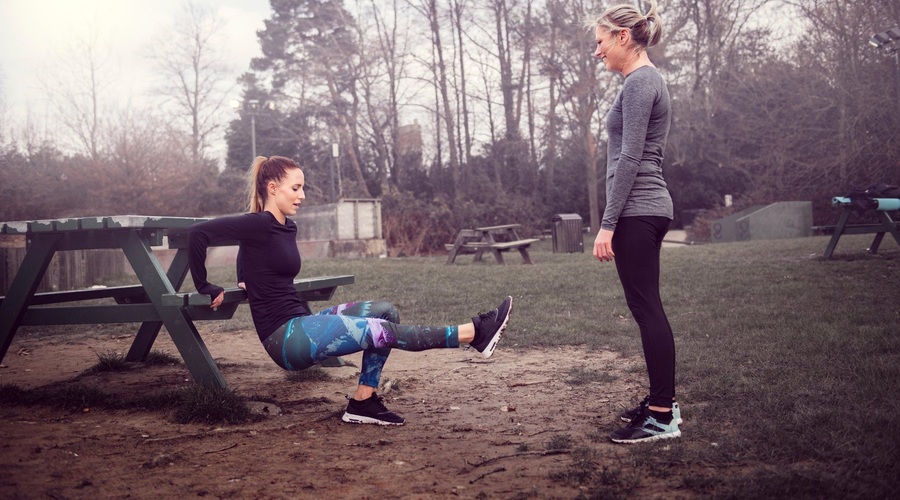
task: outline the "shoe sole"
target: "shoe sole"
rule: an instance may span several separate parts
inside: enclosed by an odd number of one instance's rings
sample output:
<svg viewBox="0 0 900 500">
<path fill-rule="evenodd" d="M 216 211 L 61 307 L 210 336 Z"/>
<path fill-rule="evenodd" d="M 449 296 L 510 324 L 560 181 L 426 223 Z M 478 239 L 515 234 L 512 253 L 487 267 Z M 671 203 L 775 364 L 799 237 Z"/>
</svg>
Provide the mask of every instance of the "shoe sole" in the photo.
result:
<svg viewBox="0 0 900 500">
<path fill-rule="evenodd" d="M 509 308 L 501 325 L 488 343 L 484 350 L 480 353 L 483 358 L 490 358 L 492 355 L 501 337 L 507 326 L 513 307 L 512 297 L 509 297 L 510 301 Z"/>
<path fill-rule="evenodd" d="M 643 443 L 661 440 L 666 439 L 670 439 L 677 438 L 681 436 L 681 431 L 679 430 L 672 433 L 668 433 L 649 436 L 644 438 L 636 439 L 622 439 L 610 438 L 613 442 L 622 444 L 626 444 Z"/>
<path fill-rule="evenodd" d="M 370 417 L 356 415 L 345 412 L 342 417 L 342 421 L 347 423 L 362 424 L 373 424 L 387 426 L 402 426 L 406 422 L 390 422 Z"/>
</svg>

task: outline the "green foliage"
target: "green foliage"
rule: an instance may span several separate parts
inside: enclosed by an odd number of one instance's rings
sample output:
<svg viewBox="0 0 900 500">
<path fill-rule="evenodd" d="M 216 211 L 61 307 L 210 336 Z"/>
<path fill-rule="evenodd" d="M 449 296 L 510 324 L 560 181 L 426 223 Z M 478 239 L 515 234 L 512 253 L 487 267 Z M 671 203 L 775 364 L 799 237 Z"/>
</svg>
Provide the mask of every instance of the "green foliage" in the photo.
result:
<svg viewBox="0 0 900 500">
<path fill-rule="evenodd" d="M 131 367 L 122 354 L 111 351 L 98 354 L 98 363 L 86 371 L 89 373 L 110 372 L 120 372 L 129 370 Z"/>
<path fill-rule="evenodd" d="M 262 418 L 252 414 L 244 399 L 232 390 L 195 385 L 184 389 L 179 396 L 180 401 L 176 410 L 174 420 L 179 423 L 224 423 L 233 424 L 256 420 Z"/>
<path fill-rule="evenodd" d="M 79 383 L 53 385 L 26 390 L 11 384 L 0 385 L 0 404 L 27 406 L 44 405 L 71 411 L 136 409 L 155 411 L 166 411 L 174 409 L 174 419 L 177 423 L 234 424 L 261 420 L 261 416 L 252 413 L 246 403 L 246 399 L 230 390 L 196 385 L 181 389 L 124 395 L 106 392 L 99 388 Z"/>
<path fill-rule="evenodd" d="M 182 364 L 182 359 L 178 356 L 156 350 L 152 350 L 142 362 L 143 365 L 148 366 L 153 366 L 176 365 Z"/>
<path fill-rule="evenodd" d="M 538 233 L 551 220 L 549 215 L 544 219 L 540 216 L 542 212 L 535 199 L 503 195 L 495 196 L 492 201 L 479 202 L 471 200 L 453 202 L 445 196 L 441 195 L 429 200 L 418 199 L 413 192 L 396 191 L 386 194 L 383 199 L 382 216 L 384 235 L 393 256 L 408 256 L 444 252 L 446 243 L 452 243 L 459 229 L 502 224 L 513 220 L 524 226 L 518 233 L 524 238 Z"/>
<path fill-rule="evenodd" d="M 30 401 L 28 397 L 29 392 L 13 384 L 5 383 L 0 385 L 0 402 L 5 406 L 16 404 L 26 404 Z"/>
<path fill-rule="evenodd" d="M 572 444 L 572 437 L 568 434 L 553 434 L 550 438 L 545 444 L 545 449 L 548 451 L 558 451 L 567 450 L 571 448 Z"/>
</svg>

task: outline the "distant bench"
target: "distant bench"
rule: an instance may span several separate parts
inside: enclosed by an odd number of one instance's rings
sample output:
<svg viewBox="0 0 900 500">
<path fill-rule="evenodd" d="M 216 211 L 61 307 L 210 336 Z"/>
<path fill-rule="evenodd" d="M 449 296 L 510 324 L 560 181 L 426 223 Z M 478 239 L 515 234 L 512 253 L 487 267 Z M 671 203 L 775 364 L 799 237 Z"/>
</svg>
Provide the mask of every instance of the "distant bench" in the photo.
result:
<svg viewBox="0 0 900 500">
<path fill-rule="evenodd" d="M 885 234 L 889 232 L 900 246 L 900 221 L 893 221 L 886 212 L 900 210 L 900 199 L 890 198 L 872 198 L 874 209 L 879 222 L 872 224 L 848 224 L 850 214 L 856 210 L 852 204 L 851 199 L 847 197 L 835 197 L 831 200 L 833 206 L 841 208 L 841 214 L 837 224 L 833 226 L 814 226 L 812 230 L 832 235 L 824 254 L 825 259 L 830 259 L 841 236 L 847 234 L 876 234 L 867 251 L 872 254 L 876 254 Z"/>
<path fill-rule="evenodd" d="M 503 225 L 482 227 L 471 229 L 463 229 L 459 231 L 453 244 L 446 244 L 445 248 L 450 252 L 447 263 L 452 265 L 459 254 L 475 254 L 475 260 L 480 261 L 484 252 L 490 251 L 494 256 L 496 261 L 500 264 L 504 264 L 503 252 L 517 250 L 522 257 L 525 264 L 532 264 L 528 251 L 529 246 L 540 239 L 524 239 L 519 237 L 515 229 L 521 224 L 507 224 Z"/>
</svg>

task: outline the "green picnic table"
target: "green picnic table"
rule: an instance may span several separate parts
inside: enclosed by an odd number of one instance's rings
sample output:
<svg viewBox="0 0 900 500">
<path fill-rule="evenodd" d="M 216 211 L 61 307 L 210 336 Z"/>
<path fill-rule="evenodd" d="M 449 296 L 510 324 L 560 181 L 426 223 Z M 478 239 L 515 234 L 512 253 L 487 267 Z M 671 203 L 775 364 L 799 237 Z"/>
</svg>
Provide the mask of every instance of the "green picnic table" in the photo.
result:
<svg viewBox="0 0 900 500">
<path fill-rule="evenodd" d="M 524 239 L 519 236 L 516 230 L 522 224 L 505 224 L 493 226 L 479 227 L 474 229 L 463 229 L 458 232 L 453 244 L 447 244 L 446 248 L 450 251 L 446 264 L 453 264 L 460 253 L 475 253 L 474 261 L 481 261 L 483 253 L 487 251 L 491 252 L 499 264 L 505 264 L 502 253 L 511 250 L 518 250 L 525 264 L 532 264 L 528 251 L 528 247 L 539 239 Z"/>
<path fill-rule="evenodd" d="M 142 323 L 126 356 L 126 361 L 143 361 L 164 325 L 197 384 L 226 388 L 227 384 L 194 325 L 194 320 L 226 320 L 232 318 L 238 306 L 246 300 L 246 293 L 240 288 L 226 288 L 223 304 L 214 310 L 210 308 L 210 297 L 197 293 L 178 293 L 188 273 L 187 227 L 205 218 L 162 217 L 129 215 L 9 222 L 0 222 L 0 234 L 26 235 L 27 247 L 24 259 L 11 284 L 8 294 L 0 300 L 0 363 L 8 350 L 20 325 L 38 325 L 117 323 Z M 55 252 L 86 249 L 122 249 L 138 280 L 137 285 L 42 293 L 35 293 Z M 354 283 L 353 275 L 296 279 L 294 284 L 300 298 L 305 301 L 330 300 L 338 286 Z M 152 249 L 163 245 L 177 251 L 168 269 L 164 270 Z M 55 305 L 111 297 L 116 304 Z M 234 245 L 238 242 L 227 242 L 218 246 Z"/>
<path fill-rule="evenodd" d="M 885 235 L 889 233 L 900 246 L 900 222 L 894 220 L 889 216 L 888 212 L 900 210 L 900 199 L 892 198 L 872 198 L 873 208 L 879 223 L 871 224 L 848 224 L 851 214 L 857 211 L 849 197 L 833 197 L 832 206 L 840 208 L 841 212 L 838 222 L 835 226 L 819 226 L 814 229 L 823 230 L 833 230 L 832 236 L 826 248 L 824 255 L 824 259 L 830 259 L 842 235 L 849 234 L 876 234 L 867 251 L 872 254 L 876 254 Z"/>
</svg>

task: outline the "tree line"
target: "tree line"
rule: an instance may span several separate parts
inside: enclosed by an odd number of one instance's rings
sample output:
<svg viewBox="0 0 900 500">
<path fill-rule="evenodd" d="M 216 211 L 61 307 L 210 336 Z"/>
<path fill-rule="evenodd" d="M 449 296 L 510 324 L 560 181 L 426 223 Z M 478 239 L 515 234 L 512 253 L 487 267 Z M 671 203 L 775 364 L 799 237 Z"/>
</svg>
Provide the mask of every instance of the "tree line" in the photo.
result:
<svg viewBox="0 0 900 500">
<path fill-rule="evenodd" d="M 601 123 L 623 80 L 607 72 L 593 59 L 594 33 L 584 23 L 607 7 L 607 3 L 567 0 L 271 0 L 272 12 L 257 35 L 262 53 L 239 79 L 243 107 L 224 129 L 227 151 L 223 169 L 217 170 L 207 146 L 216 129 L 210 120 L 222 97 L 212 37 L 188 37 L 156 55 L 161 74 L 172 76 L 163 92 L 172 102 L 154 121 L 120 112 L 102 116 L 113 123 L 102 140 L 92 141 L 90 112 L 73 121 L 81 146 L 73 154 L 54 143 L 1 140 L 3 200 L 18 200 L 0 218 L 8 219 L 117 211 L 187 215 L 230 213 L 242 210 L 243 178 L 251 162 L 253 135 L 258 153 L 297 158 L 307 174 L 309 203 L 324 203 L 336 198 L 382 197 L 385 234 L 394 253 L 413 254 L 441 250 L 460 227 L 516 221 L 535 232 L 547 227 L 554 213 L 579 213 L 590 227 L 597 228 L 604 203 L 605 133 Z M 673 103 L 673 120 L 663 170 L 675 203 L 677 225 L 691 225 L 701 238 L 704 222 L 735 209 L 782 200 L 812 200 L 817 224 L 833 222 L 830 198 L 876 182 L 900 183 L 900 125 L 890 55 L 867 45 L 870 35 L 900 23 L 900 5 L 890 0 L 670 0 L 660 2 L 664 25 L 663 43 L 651 49 L 650 56 L 666 77 Z M 187 18 L 179 32 L 215 33 L 216 25 L 201 15 Z M 60 200 L 62 185 L 79 187 L 65 203 Z M 735 197 L 735 207 L 722 206 L 726 193 Z M 38 193 L 43 189 L 58 196 L 52 200 Z"/>
</svg>

